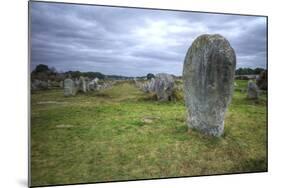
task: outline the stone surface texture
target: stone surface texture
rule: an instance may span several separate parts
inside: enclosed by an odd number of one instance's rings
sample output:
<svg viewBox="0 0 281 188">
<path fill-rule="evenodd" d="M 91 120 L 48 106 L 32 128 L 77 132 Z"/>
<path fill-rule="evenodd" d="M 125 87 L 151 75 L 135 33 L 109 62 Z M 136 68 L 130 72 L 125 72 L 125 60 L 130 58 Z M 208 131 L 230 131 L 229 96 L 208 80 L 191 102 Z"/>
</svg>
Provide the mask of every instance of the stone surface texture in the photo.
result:
<svg viewBox="0 0 281 188">
<path fill-rule="evenodd" d="M 213 35 L 209 35 L 202 35 L 195 39 L 188 51 L 185 58 L 183 70 L 183 76 L 185 99 L 188 112 L 188 120 L 187 124 L 191 128 L 197 129 L 205 134 L 215 136 L 222 136 L 224 129 L 224 119 L 227 108 L 231 100 L 232 96 L 236 62 L 236 56 L 234 51 L 229 42 L 222 36 L 217 34 Z"/>
</svg>

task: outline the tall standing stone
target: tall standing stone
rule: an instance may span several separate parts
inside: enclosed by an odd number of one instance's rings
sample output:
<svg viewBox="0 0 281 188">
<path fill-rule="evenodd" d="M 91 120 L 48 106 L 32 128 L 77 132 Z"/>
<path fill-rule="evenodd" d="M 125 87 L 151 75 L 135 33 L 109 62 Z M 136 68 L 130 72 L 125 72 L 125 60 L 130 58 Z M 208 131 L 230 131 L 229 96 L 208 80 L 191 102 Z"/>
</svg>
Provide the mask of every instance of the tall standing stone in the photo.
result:
<svg viewBox="0 0 281 188">
<path fill-rule="evenodd" d="M 69 78 L 68 78 L 64 80 L 64 85 L 63 83 L 64 87 L 64 96 L 74 96 L 76 93 L 76 89 L 75 84 L 73 80 Z"/>
<path fill-rule="evenodd" d="M 185 95 L 185 102 L 188 109 L 189 118 L 188 127 L 197 129 L 207 135 L 220 136 L 224 130 L 224 118 L 227 107 L 231 100 L 233 89 L 233 85 L 236 63 L 236 56 L 234 51 L 230 44 L 223 36 L 215 34 L 216 35 L 201 35 L 194 41 L 189 49 L 185 58 L 183 70 L 184 91 Z"/>
</svg>

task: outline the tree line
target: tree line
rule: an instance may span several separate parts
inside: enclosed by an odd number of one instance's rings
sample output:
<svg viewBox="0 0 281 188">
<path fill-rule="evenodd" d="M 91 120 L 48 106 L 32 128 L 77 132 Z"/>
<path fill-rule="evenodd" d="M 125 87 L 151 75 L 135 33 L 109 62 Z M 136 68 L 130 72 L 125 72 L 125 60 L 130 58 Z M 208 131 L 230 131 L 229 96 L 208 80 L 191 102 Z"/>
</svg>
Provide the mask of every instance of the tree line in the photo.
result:
<svg viewBox="0 0 281 188">
<path fill-rule="evenodd" d="M 130 77 L 119 75 L 106 75 L 99 72 L 94 72 L 88 71 L 90 72 L 71 71 L 63 72 L 59 72 L 53 67 L 47 67 L 49 66 L 42 64 L 40 64 L 36 66 L 36 67 L 31 73 L 31 79 L 46 80 L 51 80 L 60 81 L 70 77 L 73 78 L 79 78 L 80 76 L 87 77 L 91 79 L 95 78 L 104 79 L 134 79 L 134 77 Z M 266 69 L 261 68 L 257 68 L 253 69 L 249 68 L 240 68 L 235 71 L 236 76 L 237 75 L 254 75 L 259 74 L 263 71 Z M 135 77 L 138 79 L 143 79 L 145 78 L 150 79 L 154 77 L 154 74 L 150 73 L 149 73 L 145 76 Z"/>
<path fill-rule="evenodd" d="M 235 73 L 237 75 L 258 75 L 262 72 L 266 70 L 262 68 L 257 68 L 253 69 L 249 68 L 240 68 L 236 70 Z"/>
</svg>

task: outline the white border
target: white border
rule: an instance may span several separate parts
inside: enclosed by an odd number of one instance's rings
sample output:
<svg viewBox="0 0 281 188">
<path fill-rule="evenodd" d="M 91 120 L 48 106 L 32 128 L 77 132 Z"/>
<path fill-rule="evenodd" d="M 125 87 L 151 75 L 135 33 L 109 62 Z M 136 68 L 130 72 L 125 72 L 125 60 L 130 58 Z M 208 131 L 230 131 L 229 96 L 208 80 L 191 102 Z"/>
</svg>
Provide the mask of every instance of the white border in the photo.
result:
<svg viewBox="0 0 281 188">
<path fill-rule="evenodd" d="M 269 15 L 269 67 L 269 163 L 269 173 L 215 176 L 158 180 L 140 181 L 69 186 L 68 187 L 142 187 L 153 187 L 157 186 L 166 187 L 206 187 L 210 188 L 215 187 L 268 187 L 281 185 L 279 179 L 281 172 L 280 138 L 281 126 L 279 123 L 280 99 L 281 94 L 280 90 L 279 73 L 281 69 L 280 50 L 280 6 L 277 1 L 265 0 L 176 0 L 171 1 L 165 0 L 141 0 L 137 1 L 127 0 L 64 0 L 68 2 L 96 4 L 156 8 L 186 10 L 214 12 L 220 12 L 246 14 Z M 0 102 L 1 110 L 0 117 L 1 121 L 0 128 L 0 146 L 1 150 L 0 187 L 27 187 L 27 128 L 28 112 L 27 77 L 28 73 L 27 66 L 27 8 L 28 4 L 26 0 L 10 0 L 1 2 L 0 12 L 1 26 L 0 32 L 1 42 L 1 70 L 0 77 L 1 83 Z"/>
</svg>

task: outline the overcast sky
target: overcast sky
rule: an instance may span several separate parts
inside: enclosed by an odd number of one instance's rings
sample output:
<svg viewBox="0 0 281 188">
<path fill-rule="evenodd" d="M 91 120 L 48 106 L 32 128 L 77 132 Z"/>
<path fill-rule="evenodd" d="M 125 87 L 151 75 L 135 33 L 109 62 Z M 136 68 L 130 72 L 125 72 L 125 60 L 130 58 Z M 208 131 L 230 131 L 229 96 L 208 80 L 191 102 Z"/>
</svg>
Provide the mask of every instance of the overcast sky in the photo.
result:
<svg viewBox="0 0 281 188">
<path fill-rule="evenodd" d="M 141 76 L 150 73 L 157 73 L 164 72 L 181 76 L 185 55 L 193 40 L 200 35 L 205 34 L 220 34 L 227 38 L 234 49 L 237 57 L 237 68 L 242 67 L 248 67 L 252 68 L 261 67 L 266 67 L 266 17 L 260 17 L 229 15 L 156 10 L 146 9 L 120 8 L 65 4 L 32 2 L 30 7 L 31 19 L 31 68 L 33 69 L 39 64 L 45 64 L 60 71 L 65 71 L 72 70 L 100 72 L 106 74 L 111 74 L 131 76 Z"/>
</svg>

